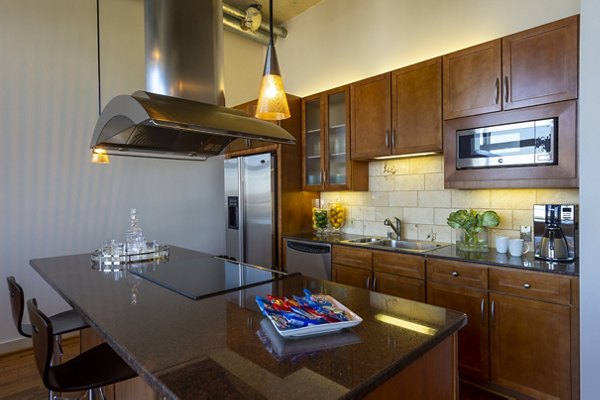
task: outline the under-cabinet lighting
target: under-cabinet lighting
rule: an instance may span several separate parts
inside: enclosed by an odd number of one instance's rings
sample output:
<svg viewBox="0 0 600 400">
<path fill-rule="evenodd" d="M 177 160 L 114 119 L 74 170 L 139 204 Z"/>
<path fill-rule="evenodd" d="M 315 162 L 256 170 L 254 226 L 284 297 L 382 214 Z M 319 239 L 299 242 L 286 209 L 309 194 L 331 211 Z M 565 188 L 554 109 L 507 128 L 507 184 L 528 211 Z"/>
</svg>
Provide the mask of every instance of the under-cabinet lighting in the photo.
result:
<svg viewBox="0 0 600 400">
<path fill-rule="evenodd" d="M 374 158 L 378 160 L 397 159 L 402 158 L 417 157 L 440 154 L 439 153 L 433 152 L 424 152 L 420 153 L 416 153 L 400 155 L 396 155 L 384 156 L 376 157 Z"/>
<path fill-rule="evenodd" d="M 424 325 L 419 324 L 395 317 L 383 314 L 376 314 L 375 319 L 380 321 L 386 323 L 403 328 L 408 329 L 412 331 L 425 334 L 431 336 L 435 335 L 437 333 L 437 329 L 431 328 Z"/>
</svg>

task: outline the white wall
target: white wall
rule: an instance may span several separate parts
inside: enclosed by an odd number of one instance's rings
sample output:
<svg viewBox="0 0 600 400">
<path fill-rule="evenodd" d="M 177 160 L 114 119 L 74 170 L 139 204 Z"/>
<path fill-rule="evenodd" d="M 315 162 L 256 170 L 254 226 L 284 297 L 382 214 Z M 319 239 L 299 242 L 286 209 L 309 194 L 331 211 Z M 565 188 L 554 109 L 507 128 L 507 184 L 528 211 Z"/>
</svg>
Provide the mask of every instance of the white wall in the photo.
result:
<svg viewBox="0 0 600 400">
<path fill-rule="evenodd" d="M 195 162 L 112 157 L 110 165 L 90 165 L 89 145 L 99 109 L 96 21 L 96 0 L 13 1 L 0 0 L 0 19 L 0 135 L 3 153 L 0 159 L 0 279 L 13 274 L 23 286 L 27 296 L 36 296 L 46 312 L 53 313 L 67 309 L 66 305 L 27 263 L 34 258 L 90 252 L 98 247 L 102 239 L 123 239 L 128 224 L 129 208 L 136 207 L 146 238 L 212 253 L 224 253 L 223 157 L 217 157 L 205 162 Z M 102 105 L 116 95 L 144 88 L 143 0 L 100 0 Z M 262 65 L 255 70 L 228 68 L 227 79 L 234 84 L 236 94 L 241 102 L 256 96 Z M 23 345 L 13 324 L 5 288 L 0 304 L 0 354 Z M 225 33 L 226 65 L 250 65 L 230 56 L 246 51 L 241 42 Z M 262 64 L 264 53 L 256 55 L 254 64 Z M 247 87 L 239 84 L 248 79 Z"/>
<path fill-rule="evenodd" d="M 460 0 L 447 1 L 431 0 L 325 0 L 284 24 L 289 32 L 288 36 L 277 44 L 279 60 L 287 91 L 303 96 L 418 62 L 456 50 L 579 13 L 579 0 L 506 0 L 502 1 Z"/>
<path fill-rule="evenodd" d="M 598 399 L 600 392 L 600 381 L 597 374 L 600 369 L 600 345 L 598 340 L 600 331 L 600 310 L 598 306 L 600 281 L 600 270 L 598 259 L 598 228 L 600 224 L 600 215 L 597 210 L 600 203 L 600 189 L 598 185 L 597 176 L 600 169 L 600 158 L 597 150 L 600 146 L 600 133 L 598 129 L 598 110 L 600 110 L 600 80 L 598 65 L 600 65 L 600 47 L 597 42 L 600 35 L 600 3 L 596 0 L 581 0 L 580 92 L 580 120 L 579 143 L 580 169 L 580 203 L 582 220 L 580 226 L 581 248 L 580 270 L 581 328 L 581 385 L 582 399 Z"/>
<path fill-rule="evenodd" d="M 266 53 L 266 47 L 262 45 L 244 38 L 239 35 L 228 31 L 224 31 L 224 68 L 226 105 L 229 107 L 237 105 L 257 98 L 262 77 Z"/>
</svg>

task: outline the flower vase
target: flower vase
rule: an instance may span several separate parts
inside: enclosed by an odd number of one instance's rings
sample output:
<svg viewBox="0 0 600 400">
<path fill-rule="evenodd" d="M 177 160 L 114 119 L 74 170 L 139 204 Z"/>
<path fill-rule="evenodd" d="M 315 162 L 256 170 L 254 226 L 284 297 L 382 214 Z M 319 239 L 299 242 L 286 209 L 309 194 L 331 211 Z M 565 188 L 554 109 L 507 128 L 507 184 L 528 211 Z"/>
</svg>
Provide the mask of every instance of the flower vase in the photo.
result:
<svg viewBox="0 0 600 400">
<path fill-rule="evenodd" d="M 459 235 L 456 242 L 457 249 L 464 252 L 488 252 L 488 236 L 487 228 L 479 231 L 475 231 L 464 229 L 460 229 L 458 233 Z"/>
</svg>

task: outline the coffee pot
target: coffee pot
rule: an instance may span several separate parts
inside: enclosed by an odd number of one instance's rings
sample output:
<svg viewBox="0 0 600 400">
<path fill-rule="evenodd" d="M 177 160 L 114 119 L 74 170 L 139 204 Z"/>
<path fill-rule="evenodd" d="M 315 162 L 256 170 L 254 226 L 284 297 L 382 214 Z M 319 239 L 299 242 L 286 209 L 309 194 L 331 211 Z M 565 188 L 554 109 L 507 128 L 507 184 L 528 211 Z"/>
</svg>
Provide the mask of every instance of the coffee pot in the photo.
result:
<svg viewBox="0 0 600 400">
<path fill-rule="evenodd" d="M 574 205 L 566 205 L 547 204 L 543 205 L 534 205 L 534 212 L 535 257 L 550 261 L 569 261 L 575 258 L 575 247 L 578 234 L 576 216 L 575 218 L 577 207 Z"/>
</svg>

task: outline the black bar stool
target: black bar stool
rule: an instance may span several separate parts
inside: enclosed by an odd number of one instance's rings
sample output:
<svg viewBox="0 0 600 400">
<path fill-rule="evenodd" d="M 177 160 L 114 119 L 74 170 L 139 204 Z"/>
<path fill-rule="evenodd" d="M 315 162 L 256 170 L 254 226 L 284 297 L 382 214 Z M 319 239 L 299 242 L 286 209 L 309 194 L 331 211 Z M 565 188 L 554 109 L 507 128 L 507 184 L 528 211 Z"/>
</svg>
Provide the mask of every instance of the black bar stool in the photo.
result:
<svg viewBox="0 0 600 400">
<path fill-rule="evenodd" d="M 65 392 L 88 391 L 89 399 L 92 398 L 94 389 L 132 378 L 137 376 L 136 372 L 131 369 L 112 349 L 108 344 L 104 343 L 90 349 L 70 360 L 58 365 L 51 365 L 53 337 L 56 333 L 53 327 L 53 322 L 40 311 L 35 299 L 27 300 L 27 305 L 32 327 L 32 336 L 34 353 L 37 367 L 45 386 L 51 391 Z"/>
<path fill-rule="evenodd" d="M 63 354 L 61 342 L 61 335 L 67 333 L 89 327 L 77 311 L 71 309 L 54 315 L 50 317 L 54 327 L 54 354 L 53 363 L 60 363 Z M 32 334 L 32 325 L 23 323 L 24 309 L 25 309 L 24 292 L 22 288 L 16 281 L 15 276 L 8 276 L 7 280 L 9 291 L 13 320 L 19 333 L 24 337 L 31 338 Z M 50 400 L 54 399 L 51 391 L 49 395 Z"/>
<path fill-rule="evenodd" d="M 24 308 L 25 310 L 24 293 L 22 287 L 18 284 L 13 276 L 8 276 L 7 281 L 9 290 L 11 305 L 12 316 L 17 329 L 22 336 L 30 338 L 32 335 L 32 326 L 28 324 L 23 324 Z M 83 319 L 79 313 L 72 309 L 54 315 L 49 317 L 53 324 L 55 335 L 57 336 L 74 331 L 83 329 L 89 326 Z"/>
</svg>

